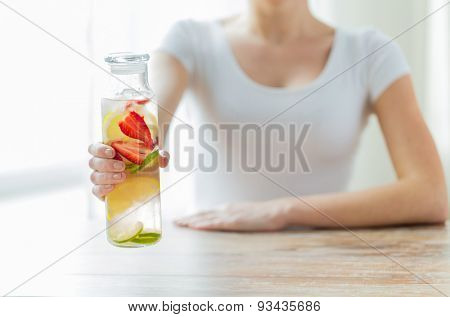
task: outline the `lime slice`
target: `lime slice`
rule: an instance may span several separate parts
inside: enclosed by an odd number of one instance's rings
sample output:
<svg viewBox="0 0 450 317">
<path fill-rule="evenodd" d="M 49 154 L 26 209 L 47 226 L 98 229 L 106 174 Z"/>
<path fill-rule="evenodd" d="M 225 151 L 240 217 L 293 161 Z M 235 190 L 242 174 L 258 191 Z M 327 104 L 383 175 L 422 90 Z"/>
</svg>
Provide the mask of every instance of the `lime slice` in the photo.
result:
<svg viewBox="0 0 450 317">
<path fill-rule="evenodd" d="M 161 232 L 159 232 L 146 228 L 141 231 L 139 235 L 139 238 L 154 237 L 159 237 L 161 236 Z"/>
<path fill-rule="evenodd" d="M 140 234 L 131 240 L 131 242 L 137 243 L 140 244 L 153 244 L 157 242 L 161 239 L 161 233 L 157 232 L 146 232 L 144 229 Z"/>
<path fill-rule="evenodd" d="M 159 155 L 159 152 L 157 148 L 153 151 L 154 152 L 149 153 L 142 163 L 139 165 L 135 164 L 131 164 L 126 167 L 126 170 L 133 174 L 147 167 L 147 166 L 151 166 L 150 167 L 154 165 L 158 162 L 157 159 Z"/>
<path fill-rule="evenodd" d="M 110 235 L 111 233 L 112 239 L 113 241 L 117 243 L 124 243 L 135 238 L 140 234 L 143 229 L 143 223 L 139 221 L 133 225 L 129 226 L 125 226 L 123 225 L 120 227 L 114 227 L 118 224 L 114 224 L 110 229 L 111 229 Z"/>
</svg>

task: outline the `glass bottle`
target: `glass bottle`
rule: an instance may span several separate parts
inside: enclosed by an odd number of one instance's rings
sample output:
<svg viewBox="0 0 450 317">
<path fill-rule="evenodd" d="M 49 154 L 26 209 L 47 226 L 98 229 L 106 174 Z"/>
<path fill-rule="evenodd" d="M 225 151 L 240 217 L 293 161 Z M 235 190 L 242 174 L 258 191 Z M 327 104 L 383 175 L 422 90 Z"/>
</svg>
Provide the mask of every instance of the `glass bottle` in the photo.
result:
<svg viewBox="0 0 450 317">
<path fill-rule="evenodd" d="M 106 56 L 105 61 L 109 64 L 114 86 L 110 95 L 101 99 L 103 142 L 114 148 L 116 155 L 114 159 L 124 161 L 126 179 L 114 188 L 105 198 L 108 241 L 115 246 L 124 247 L 140 247 L 155 244 L 161 239 L 161 228 L 160 193 L 158 131 L 158 108 L 147 80 L 147 62 L 149 58 L 149 54 L 123 53 L 116 53 Z"/>
</svg>

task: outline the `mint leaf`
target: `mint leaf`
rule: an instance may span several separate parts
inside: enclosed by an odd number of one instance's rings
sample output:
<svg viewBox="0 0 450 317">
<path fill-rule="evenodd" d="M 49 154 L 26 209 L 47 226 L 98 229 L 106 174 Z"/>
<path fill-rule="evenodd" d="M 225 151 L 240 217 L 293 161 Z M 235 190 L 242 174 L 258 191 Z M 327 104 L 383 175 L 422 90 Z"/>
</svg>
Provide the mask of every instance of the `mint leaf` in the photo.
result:
<svg viewBox="0 0 450 317">
<path fill-rule="evenodd" d="M 153 161 L 159 156 L 159 152 L 158 149 L 155 149 L 155 150 L 148 154 L 146 158 L 144 160 L 140 165 L 135 164 L 131 164 L 127 165 L 126 170 L 130 172 L 132 174 L 134 174 L 141 170 L 151 163 L 153 164 Z"/>
<path fill-rule="evenodd" d="M 126 171 L 127 171 L 133 174 L 137 172 L 139 169 L 140 165 L 135 164 L 131 163 L 126 166 Z"/>
</svg>

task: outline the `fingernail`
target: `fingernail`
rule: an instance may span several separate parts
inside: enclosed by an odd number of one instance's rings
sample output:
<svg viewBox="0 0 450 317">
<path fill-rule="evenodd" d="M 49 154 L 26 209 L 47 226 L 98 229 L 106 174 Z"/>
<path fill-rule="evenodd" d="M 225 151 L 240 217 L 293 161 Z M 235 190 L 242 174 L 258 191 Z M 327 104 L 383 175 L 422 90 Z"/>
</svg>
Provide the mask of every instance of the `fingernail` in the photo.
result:
<svg viewBox="0 0 450 317">
<path fill-rule="evenodd" d="M 108 190 L 113 188 L 113 186 L 111 185 L 105 185 L 105 189 L 107 189 Z"/>
<path fill-rule="evenodd" d="M 106 149 L 105 150 L 105 154 L 109 157 L 113 157 L 113 150 L 109 148 L 108 148 Z"/>
<path fill-rule="evenodd" d="M 122 174 L 118 173 L 114 173 L 116 174 L 113 174 L 113 179 L 114 179 L 118 180 L 122 178 Z"/>
<path fill-rule="evenodd" d="M 121 170 L 123 167 L 123 163 L 121 162 L 115 162 L 113 165 L 113 167 L 117 170 Z"/>
</svg>

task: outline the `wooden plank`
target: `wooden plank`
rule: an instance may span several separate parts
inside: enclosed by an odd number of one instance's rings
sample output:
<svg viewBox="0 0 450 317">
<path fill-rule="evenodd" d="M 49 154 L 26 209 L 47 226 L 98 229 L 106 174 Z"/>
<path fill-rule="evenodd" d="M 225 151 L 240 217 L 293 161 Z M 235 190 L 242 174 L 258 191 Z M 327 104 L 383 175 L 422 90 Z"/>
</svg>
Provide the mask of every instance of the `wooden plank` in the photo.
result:
<svg viewBox="0 0 450 317">
<path fill-rule="evenodd" d="M 123 249 L 109 246 L 104 238 L 97 238 L 50 270 L 18 290 L 14 295 L 133 296 L 440 296 L 439 292 L 400 266 L 345 231 L 339 230 L 291 230 L 286 232 L 249 234 L 194 231 L 175 227 L 171 224 L 165 224 L 163 240 L 156 246 L 139 249 Z M 444 226 L 425 226 L 361 230 L 355 230 L 356 234 L 446 294 L 450 294 L 450 253 L 448 229 Z"/>
</svg>

